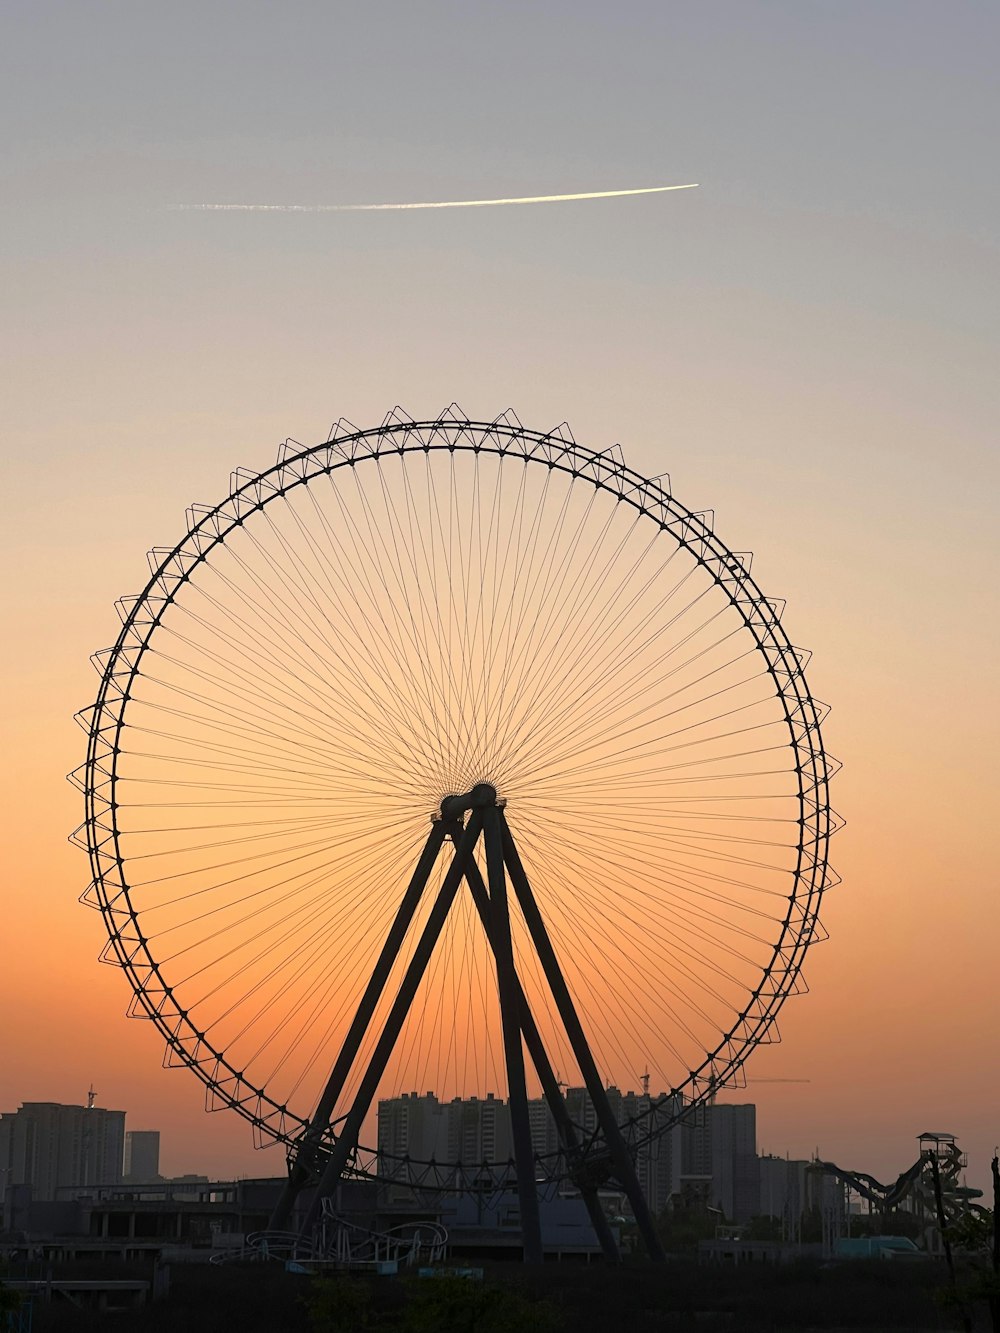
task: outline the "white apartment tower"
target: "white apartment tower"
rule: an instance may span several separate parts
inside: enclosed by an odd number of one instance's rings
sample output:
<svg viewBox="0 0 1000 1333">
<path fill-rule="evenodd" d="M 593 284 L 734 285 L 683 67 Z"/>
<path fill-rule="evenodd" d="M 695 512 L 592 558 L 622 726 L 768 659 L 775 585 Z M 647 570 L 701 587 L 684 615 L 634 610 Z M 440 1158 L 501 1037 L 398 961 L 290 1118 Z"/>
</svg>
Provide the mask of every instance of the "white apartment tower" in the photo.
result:
<svg viewBox="0 0 1000 1333">
<path fill-rule="evenodd" d="M 64 1186 L 94 1186 L 120 1183 L 122 1175 L 125 1112 L 99 1108 L 43 1102 L 27 1102 L 16 1111 L 0 1114 L 0 1166 L 6 1185 L 30 1184 L 35 1201 L 54 1200 L 57 1188 Z"/>
</svg>

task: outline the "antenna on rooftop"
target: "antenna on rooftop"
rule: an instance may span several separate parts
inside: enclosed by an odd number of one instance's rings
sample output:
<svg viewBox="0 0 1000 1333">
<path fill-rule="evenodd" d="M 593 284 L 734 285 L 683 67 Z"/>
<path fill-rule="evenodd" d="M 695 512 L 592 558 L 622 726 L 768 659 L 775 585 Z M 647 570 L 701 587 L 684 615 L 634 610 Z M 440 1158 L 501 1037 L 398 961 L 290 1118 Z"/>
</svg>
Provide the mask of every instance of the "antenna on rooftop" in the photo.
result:
<svg viewBox="0 0 1000 1333">
<path fill-rule="evenodd" d="M 92 1082 L 88 1092 L 87 1109 L 93 1109 L 95 1105 L 96 1095 Z"/>
<path fill-rule="evenodd" d="M 644 1096 L 649 1096 L 650 1075 L 647 1064 L 646 1070 L 640 1077 Z"/>
</svg>

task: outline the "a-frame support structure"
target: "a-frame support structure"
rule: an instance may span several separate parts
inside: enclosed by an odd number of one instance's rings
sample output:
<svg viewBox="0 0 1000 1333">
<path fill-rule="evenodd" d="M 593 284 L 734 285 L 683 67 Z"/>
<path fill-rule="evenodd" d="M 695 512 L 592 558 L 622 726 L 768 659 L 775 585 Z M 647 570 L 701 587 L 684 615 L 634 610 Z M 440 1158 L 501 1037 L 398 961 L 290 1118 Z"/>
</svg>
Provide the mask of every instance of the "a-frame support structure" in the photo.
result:
<svg viewBox="0 0 1000 1333">
<path fill-rule="evenodd" d="M 431 829 L 315 1113 L 290 1160 L 288 1181 L 270 1221 L 273 1229 L 286 1229 L 299 1191 L 319 1181 L 301 1233 L 307 1237 L 316 1221 L 322 1198 L 333 1193 L 357 1148 L 359 1134 L 443 927 L 463 881 L 467 884 L 495 959 L 525 1263 L 542 1261 L 542 1241 L 525 1078 L 524 1049 L 534 1066 L 556 1125 L 562 1150 L 607 1259 L 618 1261 L 617 1247 L 597 1195 L 597 1182 L 567 1108 L 516 970 L 510 926 L 509 893 L 514 893 L 596 1114 L 609 1171 L 625 1191 L 650 1257 L 662 1260 L 663 1254 L 632 1160 L 611 1107 L 495 788 L 483 782 L 463 796 L 446 797 Z M 448 841 L 455 851 L 374 1049 L 332 1148 L 325 1146 L 331 1118 L 368 1031 L 436 861 Z M 481 838 L 484 844 L 486 880 L 474 855 Z"/>
</svg>

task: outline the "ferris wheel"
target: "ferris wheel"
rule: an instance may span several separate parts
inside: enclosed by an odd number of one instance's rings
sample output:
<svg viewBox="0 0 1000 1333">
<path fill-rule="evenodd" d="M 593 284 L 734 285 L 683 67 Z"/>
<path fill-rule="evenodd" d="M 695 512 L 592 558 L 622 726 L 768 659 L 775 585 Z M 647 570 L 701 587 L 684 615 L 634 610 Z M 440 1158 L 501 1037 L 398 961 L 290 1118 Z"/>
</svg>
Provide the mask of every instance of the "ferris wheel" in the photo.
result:
<svg viewBox="0 0 1000 1333">
<path fill-rule="evenodd" d="M 615 1178 L 628 1193 L 651 1250 L 656 1244 L 633 1169 L 637 1148 L 665 1130 L 662 1104 L 619 1125 L 605 1093 L 647 1069 L 651 1083 L 687 1108 L 735 1081 L 754 1046 L 773 1039 L 780 1004 L 797 989 L 805 949 L 820 936 L 819 900 L 835 878 L 827 863 L 832 761 L 820 736 L 825 711 L 805 684 L 808 655 L 789 642 L 780 609 L 754 582 L 749 554 L 732 552 L 714 533 L 711 513 L 690 511 L 672 496 L 668 478 L 646 479 L 627 467 L 617 446 L 597 453 L 577 444 L 566 426 L 538 434 L 508 413 L 491 422 L 468 421 L 455 406 L 433 421 L 414 422 L 398 409 L 372 430 L 339 422 L 321 445 L 284 444 L 270 470 L 236 473 L 221 504 L 191 507 L 182 540 L 152 553 L 144 591 L 117 603 L 123 626 L 114 646 L 94 656 L 101 679 L 96 702 L 78 716 L 88 735 L 87 761 L 71 778 L 85 794 L 86 820 L 73 839 L 89 851 L 92 879 L 83 900 L 101 911 L 110 938 L 104 956 L 124 970 L 134 991 L 130 1013 L 152 1020 L 166 1041 L 168 1063 L 189 1067 L 206 1086 L 209 1107 L 230 1107 L 252 1123 L 259 1140 L 288 1144 L 291 1171 L 279 1225 L 300 1187 L 320 1181 L 317 1199 L 347 1173 L 399 1178 L 400 1164 L 363 1145 L 374 1100 L 430 1088 L 443 1100 L 499 1093 L 508 1099 L 526 1251 L 538 1246 L 536 1180 L 573 1177 L 597 1219 L 596 1182 Z M 481 1163 L 405 1162 L 416 1182 L 463 1188 Z M 533 1152 L 527 1107 L 544 1097 L 558 1129 L 558 1153 Z M 568 1082 L 587 1088 L 598 1128 L 574 1124 L 561 1090 Z"/>
</svg>

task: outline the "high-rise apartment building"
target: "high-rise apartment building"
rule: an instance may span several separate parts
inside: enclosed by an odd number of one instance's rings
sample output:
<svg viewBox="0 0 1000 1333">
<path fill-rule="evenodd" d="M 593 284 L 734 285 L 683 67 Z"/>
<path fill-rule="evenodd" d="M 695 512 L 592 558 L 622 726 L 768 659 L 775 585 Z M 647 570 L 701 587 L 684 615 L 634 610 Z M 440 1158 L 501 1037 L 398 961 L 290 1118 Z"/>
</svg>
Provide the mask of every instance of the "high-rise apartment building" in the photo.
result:
<svg viewBox="0 0 1000 1333">
<path fill-rule="evenodd" d="M 85 1106 L 27 1102 L 16 1111 L 0 1114 L 0 1167 L 5 1185 L 31 1185 L 34 1199 L 41 1201 L 54 1199 L 57 1188 L 64 1186 L 94 1186 L 120 1183 L 122 1175 L 125 1112 Z"/>
<path fill-rule="evenodd" d="M 414 1161 L 461 1162 L 468 1168 L 484 1162 L 493 1165 L 511 1161 L 513 1150 L 509 1104 L 492 1094 L 440 1103 L 431 1092 L 422 1096 L 414 1092 L 378 1102 L 378 1146 L 383 1158 L 382 1171 L 392 1174 L 394 1158 Z M 661 1212 L 676 1191 L 683 1164 L 678 1126 L 667 1128 L 677 1117 L 681 1102 L 672 1096 L 620 1091 L 613 1087 L 606 1090 L 611 1109 L 634 1156 L 639 1184 L 654 1212 Z M 533 1151 L 543 1159 L 552 1159 L 561 1149 L 554 1118 L 544 1097 L 528 1101 L 528 1115 Z M 567 1109 L 583 1144 L 597 1131 L 597 1118 L 586 1088 L 567 1088 L 565 1095 Z M 667 1132 L 650 1138 L 650 1128 L 661 1127 Z"/>
<path fill-rule="evenodd" d="M 453 1099 L 446 1107 L 447 1137 L 447 1159 L 452 1162 L 475 1163 L 498 1163 L 508 1161 L 513 1155 L 509 1106 L 490 1092 L 486 1098 Z"/>
<path fill-rule="evenodd" d="M 665 1208 L 671 1195 L 677 1191 L 679 1174 L 682 1168 L 680 1143 L 676 1124 L 682 1105 L 679 1095 L 629 1091 L 624 1093 L 614 1085 L 605 1090 L 611 1112 L 633 1157 L 639 1186 L 652 1212 L 657 1215 Z M 597 1115 L 586 1088 L 568 1088 L 566 1094 L 567 1109 L 584 1138 L 598 1131 Z"/>
<path fill-rule="evenodd" d="M 624 1093 L 612 1086 L 606 1090 L 609 1106 L 634 1159 L 639 1184 L 652 1212 L 659 1215 L 676 1195 L 719 1210 L 729 1222 L 745 1222 L 760 1212 L 760 1183 L 756 1150 L 756 1106 L 712 1104 L 686 1108 L 680 1094 Z M 439 1102 L 431 1092 L 421 1096 L 414 1092 L 378 1103 L 378 1142 L 385 1172 L 392 1172 L 392 1158 L 408 1157 L 413 1161 L 462 1162 L 467 1167 L 508 1162 L 513 1154 L 509 1104 L 494 1095 Z M 561 1150 L 554 1119 L 545 1098 L 530 1099 L 528 1109 L 532 1146 L 538 1157 L 550 1158 Z M 566 1108 L 583 1144 L 600 1136 L 595 1108 L 585 1087 L 570 1087 L 565 1090 Z"/>
<path fill-rule="evenodd" d="M 408 1157 L 416 1161 L 446 1161 L 449 1135 L 445 1109 L 434 1094 L 429 1092 L 422 1096 L 415 1091 L 394 1098 L 379 1100 L 377 1116 L 378 1151 L 384 1162 L 383 1170 L 392 1173 L 392 1159 Z"/>
<path fill-rule="evenodd" d="M 803 1219 L 810 1215 L 814 1224 L 818 1221 L 825 1231 L 831 1234 L 840 1234 L 846 1212 L 845 1192 L 841 1182 L 832 1176 L 815 1168 L 815 1164 L 806 1160 L 792 1160 L 768 1155 L 758 1159 L 759 1183 L 759 1214 L 779 1222 L 783 1239 L 793 1242 L 801 1241 Z"/>
<path fill-rule="evenodd" d="M 159 1179 L 159 1161 L 160 1135 L 159 1131 L 144 1130 L 146 1131 L 127 1131 L 125 1135 L 124 1162 L 123 1178 L 127 1181 L 144 1183 L 153 1182 Z"/>
<path fill-rule="evenodd" d="M 716 1104 L 707 1107 L 709 1138 L 712 1206 L 720 1209 L 729 1222 L 746 1223 L 759 1212 L 760 1187 L 756 1149 L 756 1108 L 754 1104 Z"/>
<path fill-rule="evenodd" d="M 528 1099 L 528 1117 L 533 1152 L 543 1159 L 551 1157 L 558 1153 L 561 1148 L 554 1118 L 544 1097 Z"/>
<path fill-rule="evenodd" d="M 457 1098 L 442 1104 L 431 1091 L 422 1096 L 413 1091 L 394 1098 L 381 1100 L 378 1105 L 378 1150 L 383 1159 L 383 1171 L 391 1175 L 394 1159 L 407 1157 L 414 1161 L 461 1162 L 467 1165 L 506 1162 L 512 1155 L 509 1106 L 491 1092 L 484 1098 Z"/>
</svg>

